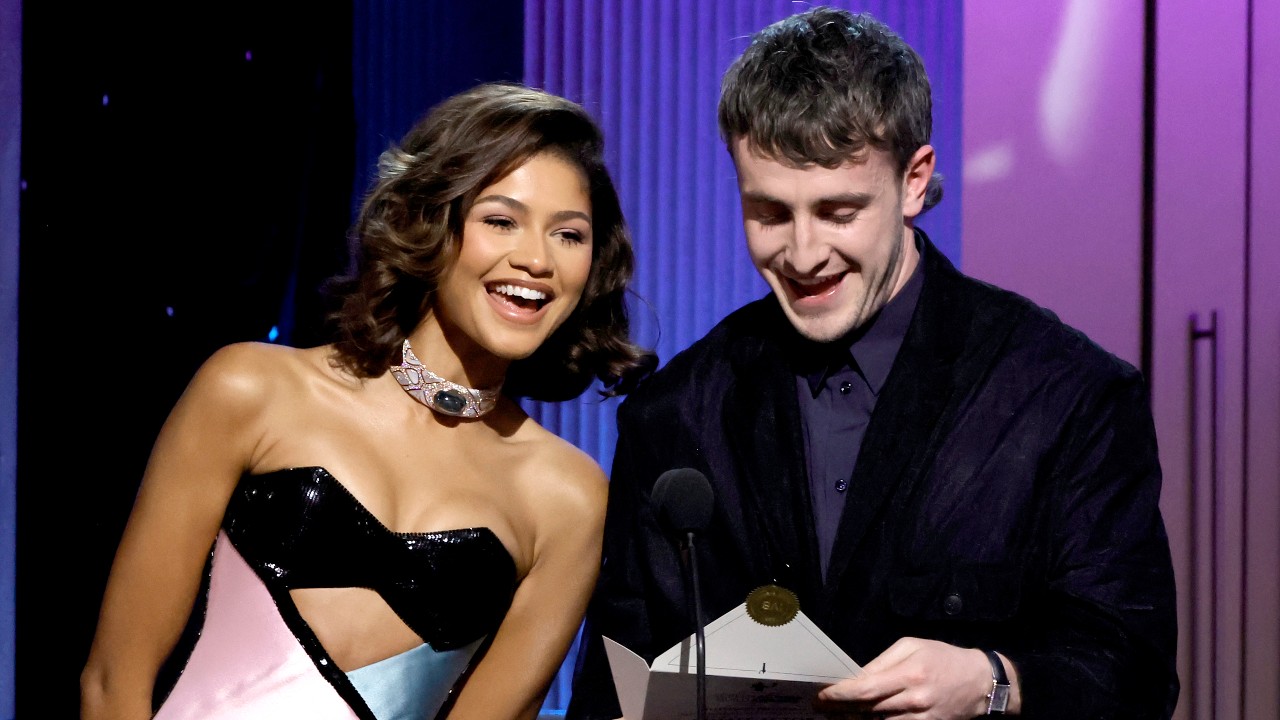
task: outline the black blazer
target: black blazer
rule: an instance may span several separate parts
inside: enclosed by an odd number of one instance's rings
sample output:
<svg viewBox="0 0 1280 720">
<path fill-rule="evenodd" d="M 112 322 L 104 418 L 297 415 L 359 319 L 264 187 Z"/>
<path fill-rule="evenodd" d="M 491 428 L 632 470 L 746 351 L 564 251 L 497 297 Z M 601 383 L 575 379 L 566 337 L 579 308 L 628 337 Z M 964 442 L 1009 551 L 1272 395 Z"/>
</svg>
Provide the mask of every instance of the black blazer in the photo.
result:
<svg viewBox="0 0 1280 720">
<path fill-rule="evenodd" d="M 743 307 L 654 375 L 620 406 L 600 581 L 591 605 L 568 715 L 572 718 L 617 718 L 619 713 L 600 634 L 623 643 L 649 660 L 693 632 L 676 542 L 659 528 L 649 497 L 655 479 L 669 468 L 692 467 L 707 475 L 717 496 L 712 524 L 697 549 L 705 614 L 708 622 L 740 604 L 751 589 L 773 581 L 797 591 L 803 611 L 856 661 L 863 665 L 899 638 L 911 636 L 1000 651 L 1018 667 L 1026 718 L 1169 718 L 1177 698 L 1175 596 L 1168 544 L 1158 506 L 1160 473 L 1148 397 L 1140 373 L 1026 299 L 961 275 L 924 237 L 924 287 L 911 325 L 874 410 L 850 485 L 827 576 L 821 578 L 810 505 L 794 372 L 786 359 L 799 340 L 772 295 Z"/>
</svg>

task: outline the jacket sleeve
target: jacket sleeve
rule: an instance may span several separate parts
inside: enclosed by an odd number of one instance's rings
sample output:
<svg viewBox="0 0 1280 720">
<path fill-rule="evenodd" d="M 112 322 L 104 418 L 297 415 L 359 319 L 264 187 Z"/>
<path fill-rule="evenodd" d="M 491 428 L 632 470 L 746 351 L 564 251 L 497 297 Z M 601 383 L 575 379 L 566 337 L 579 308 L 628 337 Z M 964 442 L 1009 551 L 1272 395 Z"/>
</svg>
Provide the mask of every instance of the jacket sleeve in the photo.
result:
<svg viewBox="0 0 1280 720">
<path fill-rule="evenodd" d="M 1025 644 L 1002 650 L 1016 666 L 1020 677 L 1024 718 L 1170 718 L 1179 689 L 1176 671 L 1176 604 L 1169 546 L 1159 507 L 1161 479 L 1153 421 L 1142 378 L 1134 371 L 1078 404 L 1062 427 L 1056 454 L 1046 459 L 1050 469 L 1048 516 L 1049 563 L 1043 624 Z"/>
<path fill-rule="evenodd" d="M 622 717 L 601 636 L 611 638 L 651 661 L 655 655 L 649 605 L 655 591 L 652 577 L 663 574 L 652 563 L 669 568 L 678 558 L 666 557 L 668 545 L 659 528 L 648 496 L 654 480 L 667 467 L 658 465 L 671 455 L 669 446 L 664 453 L 655 451 L 667 444 L 653 434 L 661 430 L 653 423 L 643 422 L 634 397 L 621 404 L 618 414 L 618 440 L 611 472 L 601 572 L 585 621 L 583 647 L 578 659 L 567 717 L 571 720 L 611 720 Z M 665 557 L 654 558 L 655 552 Z"/>
</svg>

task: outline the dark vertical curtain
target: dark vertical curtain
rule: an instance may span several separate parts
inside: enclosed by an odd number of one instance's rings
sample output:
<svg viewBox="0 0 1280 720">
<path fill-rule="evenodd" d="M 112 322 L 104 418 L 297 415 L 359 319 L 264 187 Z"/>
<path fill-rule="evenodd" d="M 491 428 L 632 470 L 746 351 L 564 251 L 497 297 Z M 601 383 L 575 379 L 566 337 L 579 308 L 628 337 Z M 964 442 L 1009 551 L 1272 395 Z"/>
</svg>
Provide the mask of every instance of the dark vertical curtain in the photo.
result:
<svg viewBox="0 0 1280 720">
<path fill-rule="evenodd" d="M 524 81 L 583 103 L 602 124 L 606 136 L 608 161 L 633 235 L 638 261 L 630 307 L 636 338 L 657 349 L 664 363 L 737 307 L 768 292 L 745 253 L 734 170 L 716 127 L 716 106 L 722 73 L 747 44 L 751 33 L 778 19 L 812 5 L 784 0 L 725 0 L 718 2 L 689 2 L 681 0 L 525 0 Z M 883 0 L 879 2 L 830 2 L 834 6 L 869 12 L 893 27 L 921 54 L 932 82 L 934 105 L 933 140 L 946 190 L 946 199 L 919 222 L 952 261 L 960 262 L 960 160 L 962 3 L 952 0 Z M 592 454 L 607 469 L 612 461 L 617 400 L 603 401 L 591 391 L 577 401 L 557 404 L 528 403 L 531 413 L 545 426 Z M 545 704 L 549 710 L 567 707 L 572 654 Z"/>
<path fill-rule="evenodd" d="M 353 4 L 353 96 L 356 114 L 356 206 L 374 174 L 378 155 L 401 136 L 435 103 L 481 82 L 501 80 L 517 81 L 521 80 L 523 3 L 519 0 L 491 0 L 482 3 L 420 2 L 405 0 L 372 0 Z"/>
</svg>

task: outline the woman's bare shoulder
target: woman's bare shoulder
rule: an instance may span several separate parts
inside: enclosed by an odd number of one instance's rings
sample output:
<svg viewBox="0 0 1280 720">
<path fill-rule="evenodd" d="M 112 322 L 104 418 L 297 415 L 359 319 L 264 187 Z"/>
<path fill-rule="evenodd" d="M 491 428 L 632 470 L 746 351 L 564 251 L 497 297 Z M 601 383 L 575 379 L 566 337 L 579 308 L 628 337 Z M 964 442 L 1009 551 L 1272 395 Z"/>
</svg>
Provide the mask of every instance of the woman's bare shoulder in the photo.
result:
<svg viewBox="0 0 1280 720">
<path fill-rule="evenodd" d="M 569 441 L 530 421 L 529 437 L 526 441 L 531 461 L 527 467 L 527 475 L 536 486 L 540 504 L 576 510 L 594 515 L 602 514 L 607 497 L 607 476 L 595 458 Z"/>
<path fill-rule="evenodd" d="M 323 347 L 303 349 L 260 342 L 240 342 L 227 345 L 217 350 L 199 367 L 187 391 L 205 402 L 215 403 L 228 409 L 262 407 L 302 387 L 310 377 L 322 372 L 326 362 L 327 352 Z"/>
</svg>

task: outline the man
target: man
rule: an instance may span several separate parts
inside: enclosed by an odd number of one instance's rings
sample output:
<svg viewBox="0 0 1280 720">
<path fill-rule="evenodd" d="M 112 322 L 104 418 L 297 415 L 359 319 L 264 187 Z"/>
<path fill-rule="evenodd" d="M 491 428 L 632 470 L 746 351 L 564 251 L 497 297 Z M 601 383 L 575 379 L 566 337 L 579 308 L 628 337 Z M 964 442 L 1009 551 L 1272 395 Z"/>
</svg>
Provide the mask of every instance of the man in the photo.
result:
<svg viewBox="0 0 1280 720">
<path fill-rule="evenodd" d="M 1141 374 L 1030 301 L 961 275 L 913 224 L 938 199 L 928 80 L 917 54 L 886 26 L 867 16 L 817 7 L 764 28 L 724 77 L 719 123 L 737 170 L 748 251 L 773 292 L 732 314 L 643 385 L 619 408 L 619 441 L 612 473 L 602 575 L 588 619 L 587 639 L 569 710 L 570 718 L 619 718 L 601 634 L 650 659 L 693 632 L 678 547 L 656 520 L 649 492 L 664 470 L 687 467 L 706 474 L 715 490 L 715 513 L 697 548 L 705 615 L 711 620 L 739 605 L 754 588 L 773 583 L 796 592 L 802 611 L 867 671 L 823 690 L 819 699 L 832 711 L 897 717 L 962 718 L 1003 712 L 1033 718 L 1169 718 L 1176 700 L 1174 591 L 1168 544 L 1158 506 L 1160 475 L 1150 410 Z M 1008 683 L 1008 704 L 994 687 Z"/>
</svg>

